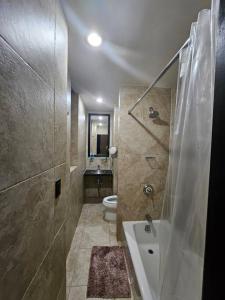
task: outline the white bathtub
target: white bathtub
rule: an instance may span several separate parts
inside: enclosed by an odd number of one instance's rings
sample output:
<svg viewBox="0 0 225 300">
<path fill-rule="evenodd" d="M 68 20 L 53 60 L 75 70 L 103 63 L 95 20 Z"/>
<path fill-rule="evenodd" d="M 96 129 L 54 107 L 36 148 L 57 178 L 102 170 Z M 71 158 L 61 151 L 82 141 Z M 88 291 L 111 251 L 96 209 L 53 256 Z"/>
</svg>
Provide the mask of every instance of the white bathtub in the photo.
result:
<svg viewBox="0 0 225 300">
<path fill-rule="evenodd" d="M 123 226 L 128 246 L 131 256 L 136 275 L 143 300 L 158 300 L 159 298 L 158 294 L 159 286 L 159 250 L 158 235 L 159 221 L 153 221 L 153 229 L 151 233 L 145 231 L 145 225 L 148 223 L 145 221 L 123 222 Z M 149 250 L 153 250 L 153 254 L 149 254 Z"/>
</svg>

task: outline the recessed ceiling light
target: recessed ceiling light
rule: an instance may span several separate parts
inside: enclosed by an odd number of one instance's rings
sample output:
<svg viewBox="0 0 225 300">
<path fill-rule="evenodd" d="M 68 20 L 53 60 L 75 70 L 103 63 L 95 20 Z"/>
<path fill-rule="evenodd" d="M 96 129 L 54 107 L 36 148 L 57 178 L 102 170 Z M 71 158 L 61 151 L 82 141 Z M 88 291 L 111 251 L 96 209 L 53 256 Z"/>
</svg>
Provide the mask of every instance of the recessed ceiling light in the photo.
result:
<svg viewBox="0 0 225 300">
<path fill-rule="evenodd" d="M 102 120 L 104 118 L 101 116 L 99 116 L 99 120 Z"/>
<path fill-rule="evenodd" d="M 98 47 L 102 44 L 102 40 L 101 36 L 97 33 L 95 32 L 90 33 L 87 37 L 87 40 L 90 45 L 94 47 Z"/>
<path fill-rule="evenodd" d="M 103 101 L 104 100 L 100 97 L 99 97 L 95 100 L 99 103 L 102 103 Z"/>
<path fill-rule="evenodd" d="M 102 126 L 104 124 L 100 123 L 99 122 L 99 126 Z"/>
</svg>

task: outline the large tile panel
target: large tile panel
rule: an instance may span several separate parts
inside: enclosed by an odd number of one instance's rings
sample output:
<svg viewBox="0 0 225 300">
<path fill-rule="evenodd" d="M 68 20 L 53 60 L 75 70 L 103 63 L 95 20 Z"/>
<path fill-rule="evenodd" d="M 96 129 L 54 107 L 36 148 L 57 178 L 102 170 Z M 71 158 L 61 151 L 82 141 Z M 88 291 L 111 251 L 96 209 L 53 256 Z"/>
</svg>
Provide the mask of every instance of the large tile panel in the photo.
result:
<svg viewBox="0 0 225 300">
<path fill-rule="evenodd" d="M 0 299 L 14 300 L 21 298 L 27 286 L 36 272 L 37 268 L 43 259 L 53 239 L 53 220 L 54 174 L 53 169 L 19 184 L 0 193 L 0 248 Z"/>
<path fill-rule="evenodd" d="M 65 162 L 66 158 L 67 130 L 67 91 L 68 53 L 68 37 L 67 26 L 61 9 L 59 4 L 59 0 L 56 0 L 56 15 L 55 48 L 55 68 L 54 72 L 55 78 L 55 165 Z"/>
<path fill-rule="evenodd" d="M 62 288 L 65 293 L 65 287 L 62 286 L 66 284 L 66 262 L 64 230 L 64 226 L 62 226 L 60 230 L 56 236 L 52 246 L 50 250 L 44 260 L 33 280 L 22 299 L 23 300 L 56 300 L 59 293 Z M 61 294 L 61 300 L 63 298 Z"/>
<path fill-rule="evenodd" d="M 68 33 L 67 26 L 64 15 L 62 11 L 59 2 L 61 1 L 57 0 L 56 1 L 56 15 L 55 36 L 55 88 L 56 92 L 62 94 L 60 93 L 66 94 L 67 90 L 67 86 L 68 64 Z"/>
<path fill-rule="evenodd" d="M 80 193 L 80 189 L 82 188 L 79 184 L 79 179 L 78 168 L 77 168 L 72 172 L 70 174 L 70 197 L 68 200 L 68 215 L 72 217 L 74 221 L 75 227 L 77 224 L 80 213 L 79 212 L 78 204 Z"/>
<path fill-rule="evenodd" d="M 57 298 L 57 300 L 66 300 L 66 277 L 64 277 L 62 282 L 61 285 Z"/>
<path fill-rule="evenodd" d="M 41 0 L 37 1 L 25 0 L 14 0 L 8 1 L 4 0 L 0 2 L 0 33 L 8 42 L 20 55 L 27 62 L 44 78 L 53 89 L 54 83 L 54 44 L 55 22 L 55 0 Z"/>
<path fill-rule="evenodd" d="M 55 181 L 59 179 L 61 179 L 61 193 L 54 201 L 54 233 L 56 234 L 64 222 L 66 218 L 67 208 L 68 197 L 67 192 L 67 184 L 66 180 L 68 179 L 67 172 L 67 168 L 66 164 L 62 164 L 62 165 L 55 167 Z"/>
<path fill-rule="evenodd" d="M 54 164 L 55 166 L 63 163 L 66 162 L 67 132 L 67 111 L 66 94 L 59 94 L 55 93 L 55 116 L 54 137 Z"/>
<path fill-rule="evenodd" d="M 32 70 L 6 43 L 1 37 L 0 40 L 0 64 L 1 68 L 0 81 L 0 138 L 1 142 L 0 153 L 0 190 L 5 188 L 48 169 L 53 166 L 53 118 L 54 98 L 53 91 L 47 86 L 43 82 Z"/>
</svg>

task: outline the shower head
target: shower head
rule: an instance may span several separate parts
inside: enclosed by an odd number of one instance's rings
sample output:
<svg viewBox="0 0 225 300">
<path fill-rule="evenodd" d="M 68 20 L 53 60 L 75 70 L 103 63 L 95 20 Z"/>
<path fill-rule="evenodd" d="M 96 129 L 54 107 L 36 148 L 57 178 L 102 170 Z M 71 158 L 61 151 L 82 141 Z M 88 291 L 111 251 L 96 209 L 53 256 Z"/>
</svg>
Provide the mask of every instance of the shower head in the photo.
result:
<svg viewBox="0 0 225 300">
<path fill-rule="evenodd" d="M 149 118 L 150 118 L 154 119 L 159 117 L 159 112 L 153 109 L 153 107 L 149 107 Z"/>
</svg>

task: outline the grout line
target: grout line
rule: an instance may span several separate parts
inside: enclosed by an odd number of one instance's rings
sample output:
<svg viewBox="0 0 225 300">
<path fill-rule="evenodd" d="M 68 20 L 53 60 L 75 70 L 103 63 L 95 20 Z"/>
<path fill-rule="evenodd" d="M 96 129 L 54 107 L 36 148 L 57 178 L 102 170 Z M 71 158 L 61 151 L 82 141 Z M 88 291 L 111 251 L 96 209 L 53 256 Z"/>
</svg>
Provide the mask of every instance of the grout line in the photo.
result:
<svg viewBox="0 0 225 300">
<path fill-rule="evenodd" d="M 27 292 L 32 284 L 36 278 L 36 277 L 38 274 L 44 262 L 51 250 L 56 240 L 66 221 L 65 219 L 57 232 L 54 237 L 52 242 L 51 243 L 42 260 L 39 266 L 38 266 L 34 275 L 26 288 L 26 289 L 21 299 L 22 300 L 23 300 L 27 293 Z"/>
<path fill-rule="evenodd" d="M 14 184 L 7 187 L 1 190 L 0 193 L 6 192 L 7 191 L 17 186 L 30 180 L 31 179 L 33 179 L 46 173 L 54 169 L 54 167 L 51 167 L 51 168 L 41 171 L 41 173 L 34 174 L 33 176 L 26 178 L 24 180 L 14 183 Z"/>
<path fill-rule="evenodd" d="M 25 178 L 25 179 L 15 183 L 1 190 L 0 189 L 0 194 L 9 190 L 17 186 L 30 180 L 45 174 L 46 173 L 51 171 L 58 167 L 62 166 L 63 165 L 67 163 L 65 162 L 63 163 L 62 163 L 58 165 L 54 166 L 42 171 L 39 173 L 33 175 L 27 178 Z"/>
<path fill-rule="evenodd" d="M 53 154 L 54 152 L 53 159 L 53 164 L 55 163 L 56 159 L 56 152 L 55 141 L 56 123 L 56 116 L 55 118 L 56 112 L 56 88 L 55 90 L 56 82 L 56 66 L 55 68 L 56 60 L 56 17 L 56 2 L 55 0 L 54 15 L 54 47 L 53 51 L 54 61 L 53 80 L 53 116 Z"/>
<path fill-rule="evenodd" d="M 24 59 L 16 48 L 1 34 L 0 33 L 0 37 L 11 51 L 29 68 L 32 72 L 33 73 L 41 80 L 43 84 L 51 90 L 53 91 L 54 89 L 43 76 L 38 73 L 33 66 Z"/>
</svg>

